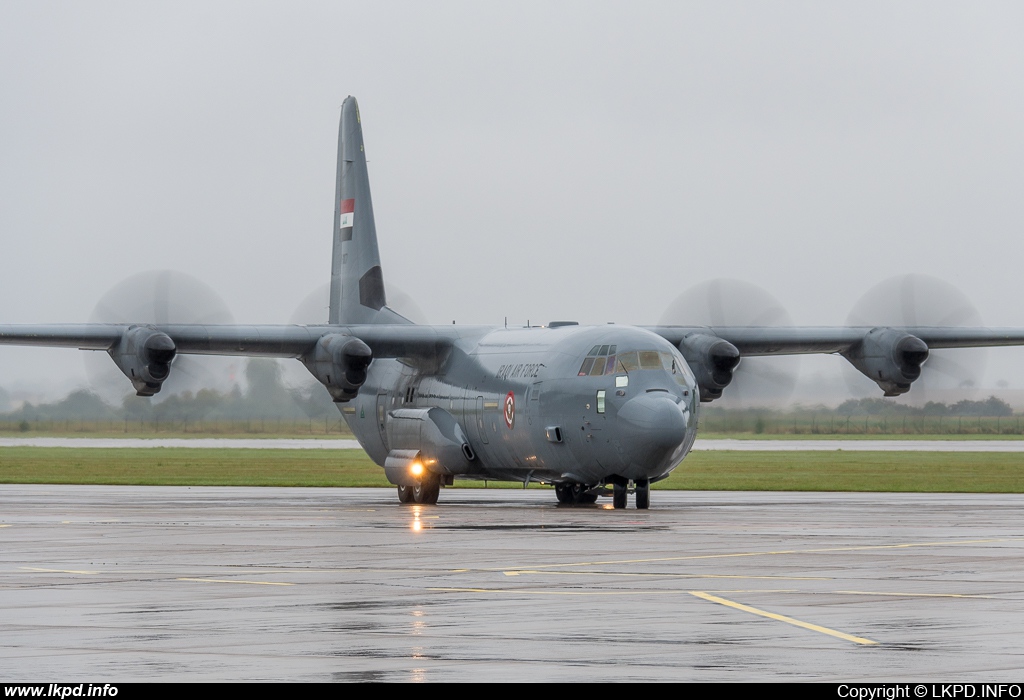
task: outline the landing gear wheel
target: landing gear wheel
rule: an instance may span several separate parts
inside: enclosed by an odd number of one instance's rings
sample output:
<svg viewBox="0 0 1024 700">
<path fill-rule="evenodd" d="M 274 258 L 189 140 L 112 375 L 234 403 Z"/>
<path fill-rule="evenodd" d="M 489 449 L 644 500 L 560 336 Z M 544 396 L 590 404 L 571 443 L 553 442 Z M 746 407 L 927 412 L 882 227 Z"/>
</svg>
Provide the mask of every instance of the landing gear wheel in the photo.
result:
<svg viewBox="0 0 1024 700">
<path fill-rule="evenodd" d="M 414 500 L 413 488 L 411 486 L 399 485 L 397 488 L 399 501 L 404 504 L 412 503 Z"/>
<path fill-rule="evenodd" d="M 621 484 L 617 482 L 613 484 L 613 509 L 625 509 L 627 506 L 627 486 L 625 483 Z"/>
<path fill-rule="evenodd" d="M 560 504 L 570 504 L 574 502 L 571 484 L 555 484 L 555 490 L 556 498 Z"/>
<path fill-rule="evenodd" d="M 588 489 L 588 486 L 583 484 L 575 483 L 571 487 L 573 502 L 577 504 L 592 504 L 596 502 L 598 498 L 596 494 L 587 493 Z"/>
<path fill-rule="evenodd" d="M 648 509 L 650 504 L 650 482 L 646 480 L 635 481 L 635 491 L 636 505 L 637 509 Z"/>
<path fill-rule="evenodd" d="M 417 504 L 432 505 L 436 504 L 439 498 L 440 486 L 439 480 L 435 477 L 425 476 L 411 488 L 413 499 Z"/>
</svg>

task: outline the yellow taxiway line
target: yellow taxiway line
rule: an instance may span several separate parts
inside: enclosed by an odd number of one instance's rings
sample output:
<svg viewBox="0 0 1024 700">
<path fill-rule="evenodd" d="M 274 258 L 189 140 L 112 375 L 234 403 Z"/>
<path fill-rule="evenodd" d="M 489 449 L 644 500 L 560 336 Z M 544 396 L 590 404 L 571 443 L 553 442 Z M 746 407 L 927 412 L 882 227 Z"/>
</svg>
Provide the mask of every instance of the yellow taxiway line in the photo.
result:
<svg viewBox="0 0 1024 700">
<path fill-rule="evenodd" d="M 581 591 L 577 590 L 567 591 L 509 588 L 511 589 L 461 587 L 430 587 L 425 590 L 439 592 L 475 593 L 536 595 L 563 596 L 635 596 L 637 591 Z M 674 591 L 661 591 L 658 593 L 667 594 L 676 593 Z"/>
<path fill-rule="evenodd" d="M 845 633 L 818 625 L 775 613 L 768 612 L 757 608 L 732 601 L 700 591 L 688 591 L 693 596 L 715 603 L 753 614 L 838 638 L 847 641 L 862 645 L 877 645 L 879 642 Z"/>
<path fill-rule="evenodd" d="M 283 582 L 255 581 L 228 579 L 196 578 L 182 578 L 175 579 L 179 581 L 194 582 L 225 583 L 232 584 L 262 585 L 279 586 L 291 586 L 295 583 Z"/>
<path fill-rule="evenodd" d="M 30 567 L 19 567 L 19 569 L 27 571 L 47 573 L 79 574 L 84 575 L 94 575 L 100 573 L 96 571 L 78 570 L 68 570 L 54 569 Z"/>
<path fill-rule="evenodd" d="M 739 603 L 701 591 L 682 591 L 695 597 L 759 616 L 778 621 L 861 645 L 878 645 L 877 641 L 844 633 L 836 630 Z M 636 595 L 636 591 L 566 591 L 454 587 L 433 587 L 426 589 L 431 591 L 455 593 L 474 593 L 565 596 L 599 596 Z M 672 593 L 675 591 L 659 591 L 663 594 Z"/>
<path fill-rule="evenodd" d="M 833 553 L 946 546 L 955 546 L 1024 541 L 1024 538 L 992 538 L 973 540 L 955 540 L 930 542 L 905 543 L 886 545 L 865 545 L 797 550 L 776 550 L 667 557 L 571 562 L 556 564 L 543 564 L 530 566 L 529 570 L 590 566 L 600 566 L 624 564 L 649 563 L 766 556 L 826 553 Z M 515 567 L 482 568 L 481 571 L 511 571 L 520 570 Z"/>
<path fill-rule="evenodd" d="M 597 571 L 567 571 L 512 569 L 501 572 L 508 577 L 527 575 L 567 576 L 598 576 L 679 579 L 737 579 L 803 581 L 824 581 L 835 580 L 830 577 L 813 577 L 758 575 L 695 574 L 649 573 L 613 572 Z"/>
<path fill-rule="evenodd" d="M 837 594 L 874 596 L 906 597 L 913 598 L 917 597 L 926 598 L 968 598 L 993 599 L 997 596 L 974 594 L 930 593 L 912 593 L 890 592 L 856 591 L 850 590 L 841 590 L 831 592 Z"/>
</svg>

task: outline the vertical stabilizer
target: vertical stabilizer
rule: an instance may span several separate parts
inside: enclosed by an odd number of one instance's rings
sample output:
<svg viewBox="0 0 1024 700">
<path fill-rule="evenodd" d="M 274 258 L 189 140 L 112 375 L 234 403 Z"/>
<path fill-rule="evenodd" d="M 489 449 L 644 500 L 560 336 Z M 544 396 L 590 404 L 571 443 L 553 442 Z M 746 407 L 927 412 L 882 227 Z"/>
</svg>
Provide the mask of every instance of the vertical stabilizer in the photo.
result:
<svg viewBox="0 0 1024 700">
<path fill-rule="evenodd" d="M 340 122 L 335 206 L 329 322 L 335 324 L 393 323 L 405 320 L 385 308 L 386 300 L 375 227 L 358 105 L 354 97 L 348 96 L 343 103 Z"/>
</svg>

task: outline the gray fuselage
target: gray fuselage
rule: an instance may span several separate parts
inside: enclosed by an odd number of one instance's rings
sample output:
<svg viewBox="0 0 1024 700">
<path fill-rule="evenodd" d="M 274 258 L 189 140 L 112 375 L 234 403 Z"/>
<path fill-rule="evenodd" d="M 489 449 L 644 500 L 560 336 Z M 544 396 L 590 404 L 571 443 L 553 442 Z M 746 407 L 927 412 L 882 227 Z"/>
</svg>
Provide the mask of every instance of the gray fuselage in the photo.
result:
<svg viewBox="0 0 1024 700">
<path fill-rule="evenodd" d="M 676 347 L 654 333 L 634 327 L 612 325 L 592 327 L 571 326 L 479 329 L 455 343 L 451 353 L 438 368 L 421 368 L 390 359 L 375 359 L 356 398 L 340 407 L 349 426 L 370 457 L 382 467 L 391 449 L 389 423 L 412 409 L 442 409 L 453 417 L 470 443 L 473 457 L 445 470 L 456 478 L 600 484 L 612 477 L 637 480 L 656 480 L 665 477 L 687 454 L 696 435 L 699 400 L 695 378 Z"/>
</svg>

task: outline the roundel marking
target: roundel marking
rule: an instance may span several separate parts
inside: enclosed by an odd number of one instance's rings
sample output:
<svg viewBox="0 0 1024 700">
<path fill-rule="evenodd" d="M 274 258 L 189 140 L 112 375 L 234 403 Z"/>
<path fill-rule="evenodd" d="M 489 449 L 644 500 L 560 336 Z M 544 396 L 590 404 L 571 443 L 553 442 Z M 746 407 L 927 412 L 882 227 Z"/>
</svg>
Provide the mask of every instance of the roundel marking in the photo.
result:
<svg viewBox="0 0 1024 700">
<path fill-rule="evenodd" d="M 510 430 L 514 427 L 515 415 L 515 401 L 514 392 L 510 391 L 506 396 L 504 402 L 504 418 L 507 426 Z"/>
</svg>

